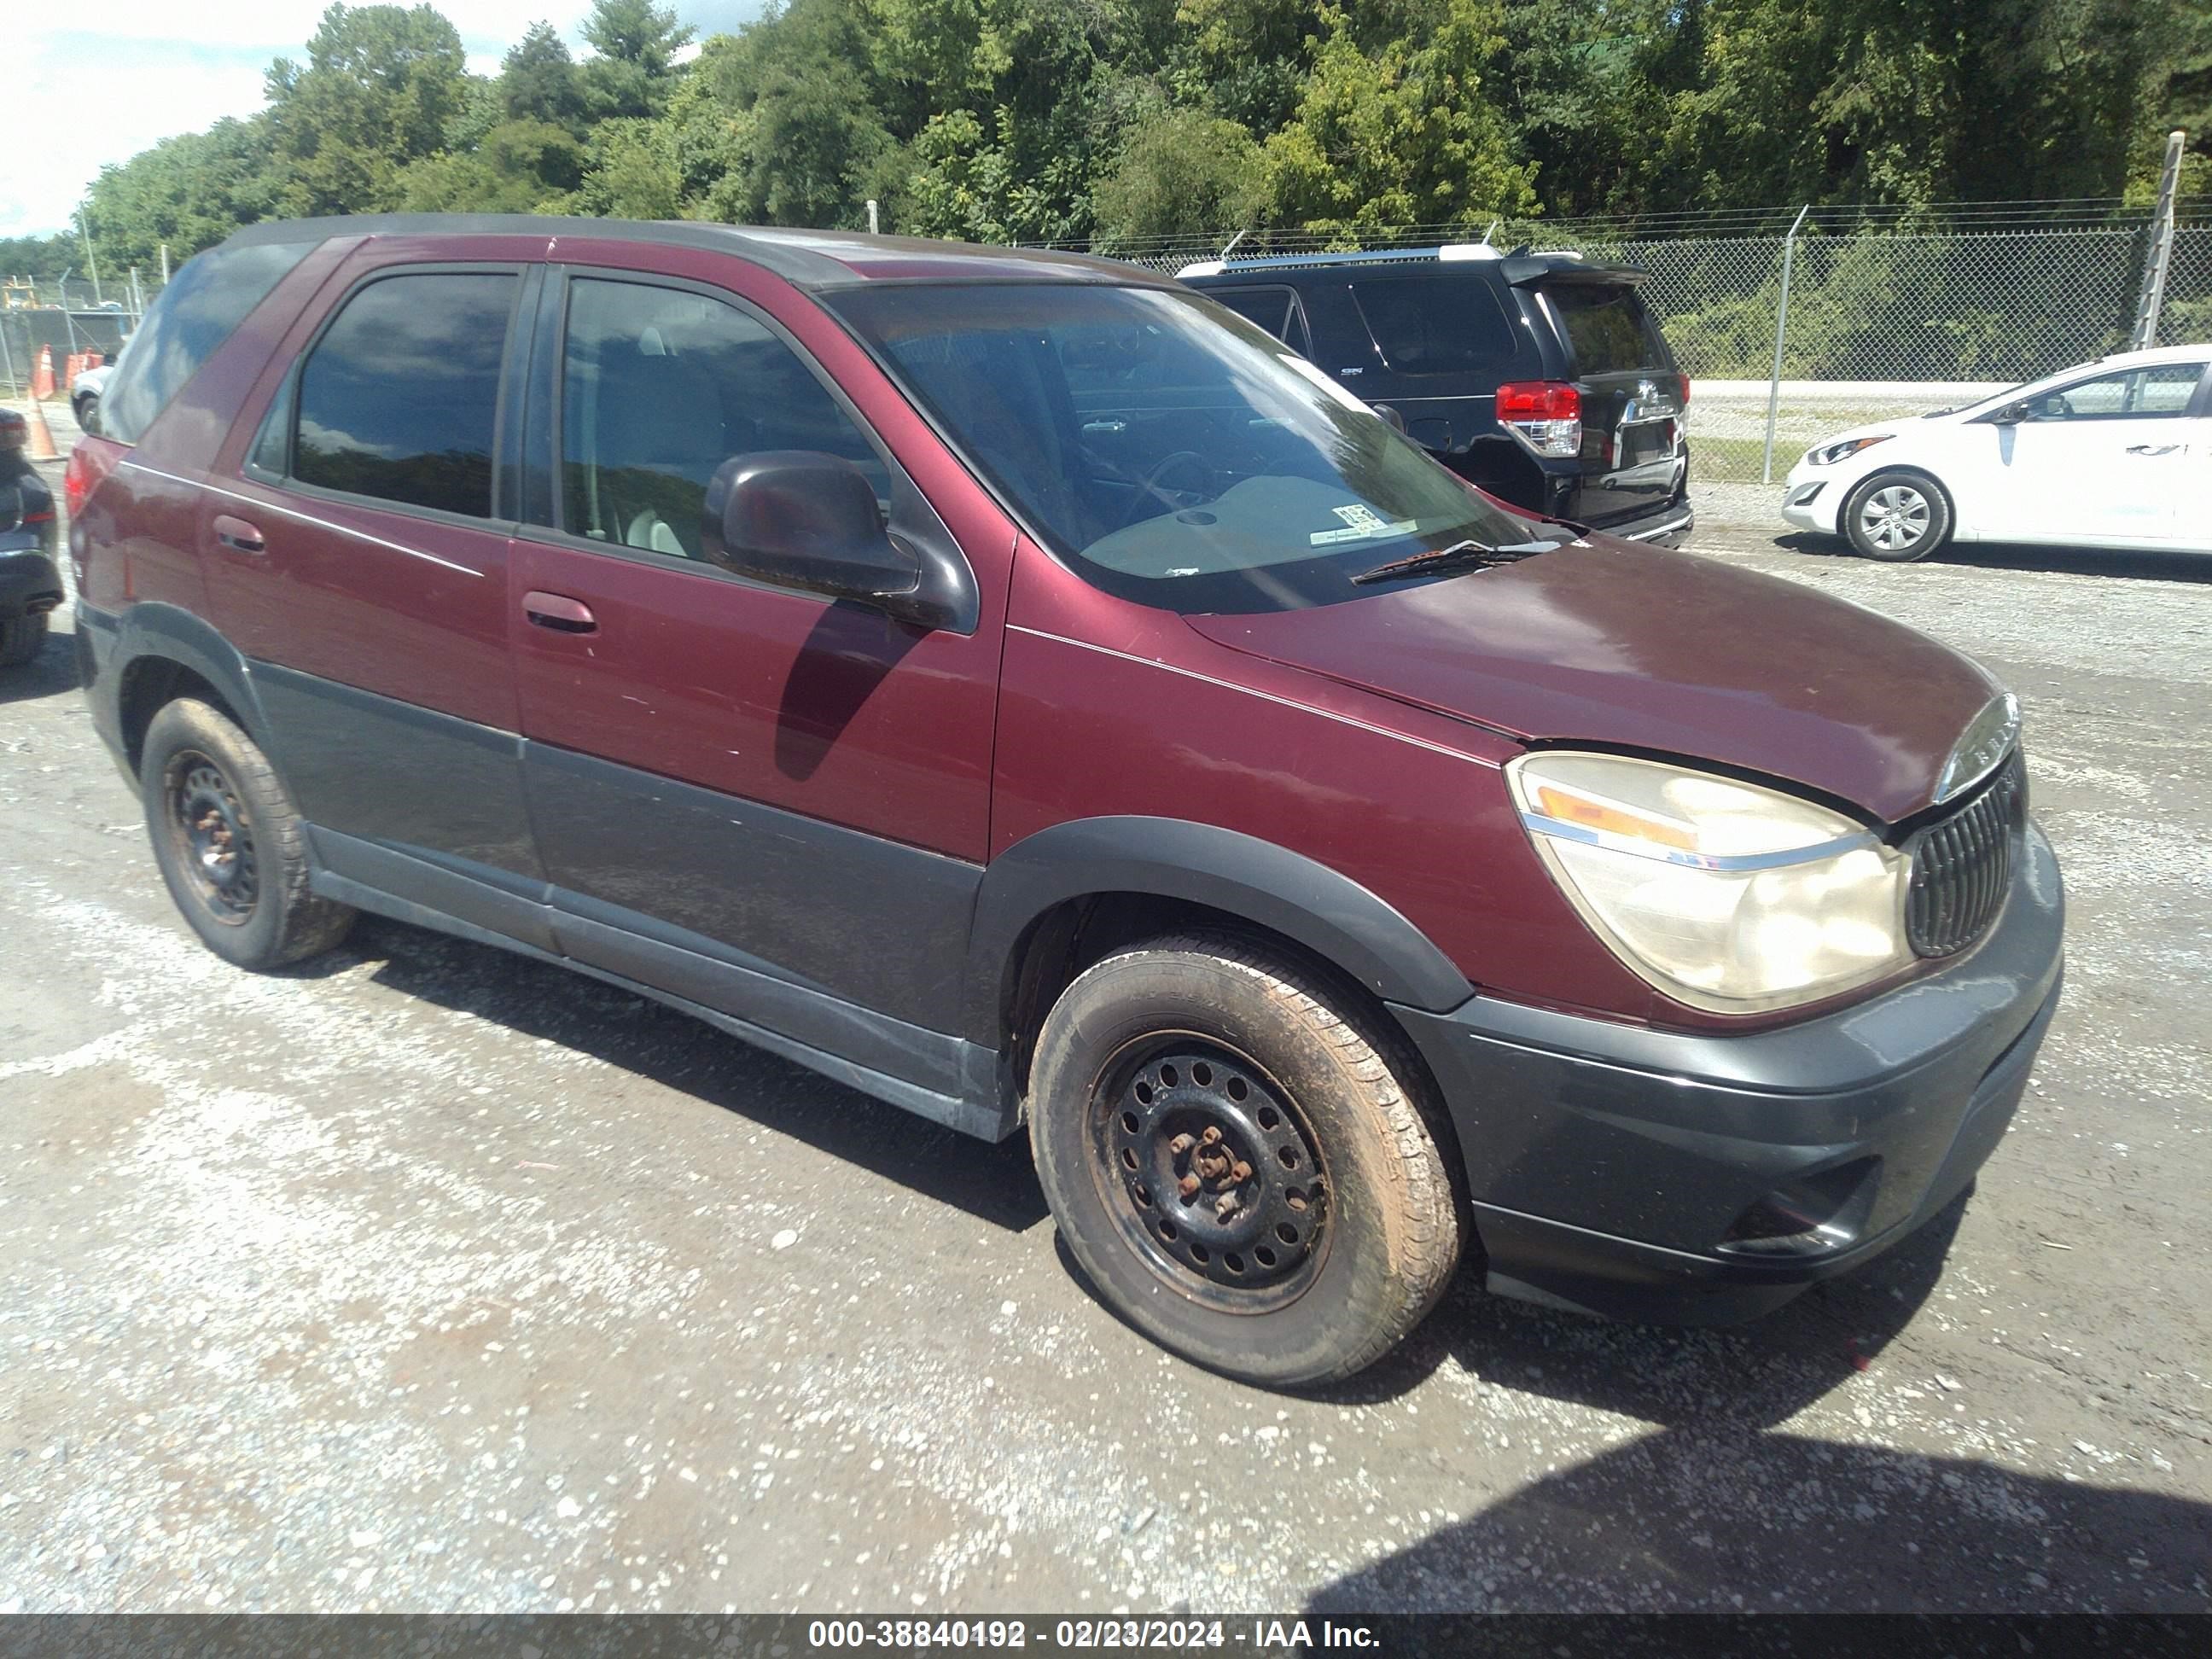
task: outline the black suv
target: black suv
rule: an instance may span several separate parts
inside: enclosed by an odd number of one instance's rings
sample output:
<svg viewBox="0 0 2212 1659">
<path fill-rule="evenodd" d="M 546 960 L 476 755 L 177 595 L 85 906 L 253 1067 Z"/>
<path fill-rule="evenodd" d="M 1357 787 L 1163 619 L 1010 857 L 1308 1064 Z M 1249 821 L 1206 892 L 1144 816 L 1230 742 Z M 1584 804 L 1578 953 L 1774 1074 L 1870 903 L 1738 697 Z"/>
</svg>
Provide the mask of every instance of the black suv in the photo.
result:
<svg viewBox="0 0 2212 1659">
<path fill-rule="evenodd" d="M 1638 292 L 1644 272 L 1588 264 L 1577 253 L 1506 253 L 1486 245 L 1458 244 L 1432 248 L 1215 260 L 1186 266 L 1177 277 L 1275 335 L 1343 388 L 1402 424 L 1408 434 L 1458 474 L 1510 503 L 1628 538 L 1678 544 L 1692 529 L 1686 420 L 1690 385 Z"/>
</svg>

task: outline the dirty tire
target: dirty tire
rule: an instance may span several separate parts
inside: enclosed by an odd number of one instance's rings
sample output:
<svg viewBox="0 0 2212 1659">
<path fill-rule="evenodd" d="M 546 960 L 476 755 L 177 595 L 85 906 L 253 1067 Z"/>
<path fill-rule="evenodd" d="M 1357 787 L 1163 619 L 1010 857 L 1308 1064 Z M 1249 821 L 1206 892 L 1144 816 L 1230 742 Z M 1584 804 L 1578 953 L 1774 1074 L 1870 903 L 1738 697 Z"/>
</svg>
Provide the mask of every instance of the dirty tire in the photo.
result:
<svg viewBox="0 0 2212 1659">
<path fill-rule="evenodd" d="M 1917 562 L 1937 551 L 1949 540 L 1954 525 L 1953 510 L 1946 492 L 1936 480 L 1924 474 L 1904 469 L 1892 469 L 1873 474 L 1854 488 L 1844 503 L 1838 522 L 1853 550 L 1863 556 L 1887 562 Z"/>
<path fill-rule="evenodd" d="M 1408 1334 L 1442 1295 L 1459 1260 L 1462 1231 L 1447 1167 L 1405 1047 L 1377 1014 L 1322 978 L 1251 939 L 1209 933 L 1160 938 L 1119 951 L 1082 973 L 1054 1006 L 1038 1036 L 1030 1101 L 1030 1137 L 1042 1184 L 1067 1248 L 1110 1308 L 1157 1342 L 1200 1365 L 1264 1387 L 1304 1388 L 1347 1377 L 1375 1362 Z M 1278 1287 L 1279 1302 L 1210 1282 L 1189 1262 L 1163 1262 L 1156 1231 L 1164 1218 L 1193 1213 L 1165 1190 L 1154 1213 L 1152 1181 L 1124 1176 L 1115 1141 L 1125 1098 L 1117 1079 L 1158 1083 L 1160 1068 L 1140 1058 L 1188 1043 L 1193 1051 L 1241 1056 L 1286 1105 L 1320 1164 L 1314 1189 L 1326 1212 L 1302 1280 Z"/>
<path fill-rule="evenodd" d="M 48 633 L 48 617 L 43 612 L 0 621 L 0 667 L 19 666 L 33 660 L 42 649 Z"/>
<path fill-rule="evenodd" d="M 158 710 L 146 734 L 140 771 L 141 796 L 157 862 L 175 904 L 204 943 L 217 954 L 244 969 L 270 969 L 316 954 L 339 944 L 355 921 L 355 909 L 311 893 L 304 824 L 264 754 L 223 712 L 202 701 L 180 697 Z M 250 902 L 225 902 L 195 855 L 179 805 L 188 799 L 203 804 L 216 799 L 231 823 L 252 877 Z"/>
<path fill-rule="evenodd" d="M 98 394 L 87 394 L 78 400 L 74 410 L 75 416 L 81 429 L 88 434 L 97 434 L 100 429 L 97 423 L 100 399 Z"/>
</svg>

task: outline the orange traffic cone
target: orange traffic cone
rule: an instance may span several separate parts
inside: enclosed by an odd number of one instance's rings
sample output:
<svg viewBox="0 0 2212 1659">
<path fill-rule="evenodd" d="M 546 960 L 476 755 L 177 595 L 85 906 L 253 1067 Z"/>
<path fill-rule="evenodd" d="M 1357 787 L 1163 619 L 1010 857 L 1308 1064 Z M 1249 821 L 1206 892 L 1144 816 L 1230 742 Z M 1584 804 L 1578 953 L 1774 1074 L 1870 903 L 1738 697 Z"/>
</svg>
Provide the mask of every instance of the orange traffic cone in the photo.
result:
<svg viewBox="0 0 2212 1659">
<path fill-rule="evenodd" d="M 61 459 L 49 425 L 40 404 L 34 399 L 31 404 L 26 418 L 28 429 L 26 458 L 33 461 L 49 461 Z"/>
<path fill-rule="evenodd" d="M 40 347 L 32 380 L 32 397 L 34 402 L 53 398 L 56 394 L 56 385 L 52 349 L 49 344 Z"/>
</svg>

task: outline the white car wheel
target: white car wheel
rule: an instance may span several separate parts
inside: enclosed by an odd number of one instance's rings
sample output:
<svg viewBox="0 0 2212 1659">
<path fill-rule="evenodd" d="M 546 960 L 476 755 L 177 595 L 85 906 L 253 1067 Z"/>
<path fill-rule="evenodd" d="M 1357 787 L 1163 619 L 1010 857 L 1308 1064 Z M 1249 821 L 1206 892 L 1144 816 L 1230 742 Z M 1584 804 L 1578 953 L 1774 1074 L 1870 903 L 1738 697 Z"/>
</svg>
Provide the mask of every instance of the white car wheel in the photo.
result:
<svg viewBox="0 0 2212 1659">
<path fill-rule="evenodd" d="M 1864 556 L 1887 562 L 1909 562 L 1923 558 L 1941 547 L 1949 538 L 1952 516 L 1948 501 L 1933 481 L 1917 474 L 1888 471 L 1869 477 L 1852 492 L 1841 514 L 1844 532 L 1855 550 Z"/>
</svg>

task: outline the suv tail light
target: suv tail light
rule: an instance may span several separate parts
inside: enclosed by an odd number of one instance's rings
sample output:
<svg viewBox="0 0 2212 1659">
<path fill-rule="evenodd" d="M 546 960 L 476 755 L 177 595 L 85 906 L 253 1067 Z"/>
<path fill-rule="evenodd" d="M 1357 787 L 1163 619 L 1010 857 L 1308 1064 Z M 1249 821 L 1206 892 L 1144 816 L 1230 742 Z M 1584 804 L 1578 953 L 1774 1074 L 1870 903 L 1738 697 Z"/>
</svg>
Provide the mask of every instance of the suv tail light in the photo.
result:
<svg viewBox="0 0 2212 1659">
<path fill-rule="evenodd" d="M 72 447 L 64 473 L 64 498 L 69 514 L 74 520 L 98 485 L 104 481 L 126 451 L 127 446 L 87 434 Z"/>
<path fill-rule="evenodd" d="M 1678 372 L 1676 378 L 1678 382 L 1679 396 L 1678 401 L 1680 407 L 1686 410 L 1691 398 L 1691 379 L 1686 374 Z"/>
<path fill-rule="evenodd" d="M 1501 384 L 1497 393 L 1497 417 L 1540 457 L 1572 458 L 1580 453 L 1582 440 L 1581 398 L 1577 387 L 1565 382 L 1534 381 Z"/>
</svg>

